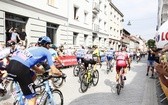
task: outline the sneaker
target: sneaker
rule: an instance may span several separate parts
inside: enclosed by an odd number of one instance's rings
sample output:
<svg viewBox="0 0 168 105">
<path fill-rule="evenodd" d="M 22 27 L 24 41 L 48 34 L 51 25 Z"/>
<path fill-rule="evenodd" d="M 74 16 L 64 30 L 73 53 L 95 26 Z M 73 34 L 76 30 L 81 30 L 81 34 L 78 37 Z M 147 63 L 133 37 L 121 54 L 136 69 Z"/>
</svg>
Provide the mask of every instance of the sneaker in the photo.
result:
<svg viewBox="0 0 168 105">
<path fill-rule="evenodd" d="M 148 76 L 148 73 L 145 75 Z"/>
</svg>

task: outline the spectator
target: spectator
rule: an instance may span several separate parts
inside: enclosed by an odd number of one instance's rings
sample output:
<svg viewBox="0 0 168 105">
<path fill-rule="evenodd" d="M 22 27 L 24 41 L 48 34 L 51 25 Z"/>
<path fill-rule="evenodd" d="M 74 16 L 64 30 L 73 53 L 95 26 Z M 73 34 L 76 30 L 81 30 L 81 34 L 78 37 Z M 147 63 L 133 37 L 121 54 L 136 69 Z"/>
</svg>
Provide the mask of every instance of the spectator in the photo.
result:
<svg viewBox="0 0 168 105">
<path fill-rule="evenodd" d="M 27 35 L 24 28 L 22 28 L 22 32 L 19 34 L 21 46 L 22 45 L 26 47 L 27 46 L 26 39 Z"/>
<path fill-rule="evenodd" d="M 153 51 L 151 50 L 153 49 L 149 49 L 148 53 L 148 57 L 147 61 L 148 59 L 147 64 L 147 71 L 146 76 L 148 76 L 150 67 L 153 68 L 151 69 L 152 73 L 151 77 L 154 77 L 154 67 L 155 55 Z"/>
<path fill-rule="evenodd" d="M 13 27 L 8 31 L 11 33 L 11 37 L 10 40 L 15 41 L 13 42 L 17 43 L 17 37 L 20 41 L 21 40 L 18 33 L 17 32 L 17 28 L 13 28 Z"/>
</svg>

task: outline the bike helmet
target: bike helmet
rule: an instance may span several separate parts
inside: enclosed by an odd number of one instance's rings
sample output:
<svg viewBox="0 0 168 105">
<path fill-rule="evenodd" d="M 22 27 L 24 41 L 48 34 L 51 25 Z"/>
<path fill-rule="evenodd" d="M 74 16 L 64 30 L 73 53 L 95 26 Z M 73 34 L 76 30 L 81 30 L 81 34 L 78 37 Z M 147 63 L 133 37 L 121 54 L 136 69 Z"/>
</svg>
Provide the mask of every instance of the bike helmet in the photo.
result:
<svg viewBox="0 0 168 105">
<path fill-rule="evenodd" d="M 51 44 L 51 39 L 47 36 L 42 36 L 44 37 L 40 37 L 38 40 L 38 44 L 42 45 Z"/>
<path fill-rule="evenodd" d="M 52 44 L 51 43 L 50 48 L 56 49 L 58 47 L 56 45 Z"/>
<path fill-rule="evenodd" d="M 17 44 L 13 41 L 8 41 L 7 44 L 7 46 L 11 46 Z"/>
</svg>

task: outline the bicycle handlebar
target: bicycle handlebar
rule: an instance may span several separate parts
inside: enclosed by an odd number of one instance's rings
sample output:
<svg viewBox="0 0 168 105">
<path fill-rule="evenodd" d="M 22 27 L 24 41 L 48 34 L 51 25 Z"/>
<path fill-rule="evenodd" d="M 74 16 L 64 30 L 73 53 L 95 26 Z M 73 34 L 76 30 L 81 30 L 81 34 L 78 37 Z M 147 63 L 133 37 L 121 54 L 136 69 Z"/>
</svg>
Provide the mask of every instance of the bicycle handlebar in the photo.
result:
<svg viewBox="0 0 168 105">
<path fill-rule="evenodd" d="M 53 75 L 47 75 L 49 76 L 44 75 L 46 76 L 42 75 L 42 82 L 41 82 L 37 85 L 34 87 L 36 88 L 40 87 L 44 85 L 43 83 L 48 80 L 52 78 L 63 78 L 65 80 L 67 76 L 66 77 L 66 73 L 65 75 L 63 72 L 61 76 Z"/>
</svg>

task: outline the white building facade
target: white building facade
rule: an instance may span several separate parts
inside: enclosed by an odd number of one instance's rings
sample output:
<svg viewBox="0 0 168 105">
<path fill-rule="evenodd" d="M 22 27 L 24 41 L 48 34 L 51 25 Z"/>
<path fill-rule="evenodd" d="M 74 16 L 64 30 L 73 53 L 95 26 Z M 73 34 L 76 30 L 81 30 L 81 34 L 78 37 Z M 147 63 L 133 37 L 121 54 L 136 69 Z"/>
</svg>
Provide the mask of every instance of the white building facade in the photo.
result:
<svg viewBox="0 0 168 105">
<path fill-rule="evenodd" d="M 111 1 L 107 0 L 1 0 L 0 3 L 0 42 L 3 43 L 10 39 L 8 31 L 11 27 L 17 28 L 20 32 L 22 28 L 26 28 L 28 43 L 37 42 L 37 39 L 41 36 L 49 36 L 52 40 L 53 43 L 58 45 L 67 43 L 66 44 L 70 46 L 77 46 L 81 45 L 88 46 L 95 44 L 102 48 L 107 47 L 114 47 L 117 51 L 120 44 L 121 35 L 123 27 L 122 25 L 123 15 L 112 3 Z"/>
<path fill-rule="evenodd" d="M 158 30 L 159 28 L 164 22 L 168 20 L 168 0 L 158 0 Z"/>
</svg>

